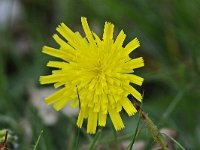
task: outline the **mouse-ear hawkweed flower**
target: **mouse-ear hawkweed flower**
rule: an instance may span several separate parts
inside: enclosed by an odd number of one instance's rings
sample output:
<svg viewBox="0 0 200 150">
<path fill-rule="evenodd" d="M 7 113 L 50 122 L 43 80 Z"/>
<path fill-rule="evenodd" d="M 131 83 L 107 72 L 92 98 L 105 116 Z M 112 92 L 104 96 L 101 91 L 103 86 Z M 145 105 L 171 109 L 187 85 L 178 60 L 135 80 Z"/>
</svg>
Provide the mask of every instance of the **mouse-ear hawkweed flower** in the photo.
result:
<svg viewBox="0 0 200 150">
<path fill-rule="evenodd" d="M 133 74 L 133 69 L 139 68 L 145 65 L 142 57 L 132 59 L 128 56 L 133 50 L 140 46 L 140 44 L 137 38 L 134 39 L 125 46 L 122 46 L 126 36 L 124 32 L 120 31 L 115 40 L 113 40 L 114 25 L 108 22 L 105 22 L 104 30 L 102 40 L 95 33 L 91 31 L 86 18 L 82 16 L 81 21 L 86 36 L 82 37 L 79 32 L 74 32 L 63 23 L 56 28 L 61 37 L 57 34 L 53 35 L 54 40 L 59 44 L 60 48 L 58 49 L 44 46 L 42 52 L 61 59 L 63 61 L 49 61 L 47 65 L 49 67 L 58 68 L 53 70 L 51 75 L 41 76 L 40 81 L 41 84 L 47 84 L 54 83 L 55 88 L 61 87 L 58 91 L 46 98 L 45 101 L 48 105 L 52 104 L 56 110 L 62 109 L 66 104 L 71 103 L 72 108 L 79 106 L 80 110 L 77 122 L 77 126 L 81 128 L 85 117 L 88 121 L 87 126 L 87 132 L 91 134 L 95 134 L 97 125 L 104 127 L 106 124 L 106 120 L 108 113 L 110 117 L 115 129 L 119 130 L 125 127 L 119 113 L 123 108 L 129 116 L 136 114 L 136 109 L 127 97 L 128 94 L 131 94 L 139 101 L 143 100 L 141 94 L 129 84 L 133 83 L 141 86 L 143 78 Z"/>
</svg>

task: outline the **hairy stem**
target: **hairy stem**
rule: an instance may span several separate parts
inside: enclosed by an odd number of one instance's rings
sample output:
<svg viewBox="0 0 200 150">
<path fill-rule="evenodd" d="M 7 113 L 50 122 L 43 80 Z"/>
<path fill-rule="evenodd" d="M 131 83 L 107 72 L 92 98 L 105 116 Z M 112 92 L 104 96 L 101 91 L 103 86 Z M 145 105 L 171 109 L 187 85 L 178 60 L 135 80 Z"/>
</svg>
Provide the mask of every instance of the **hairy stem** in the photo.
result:
<svg viewBox="0 0 200 150">
<path fill-rule="evenodd" d="M 169 150 L 168 146 L 167 148 L 167 143 L 164 138 L 159 131 L 159 129 L 157 127 L 150 118 L 144 111 L 140 106 L 136 100 L 132 97 L 131 99 L 138 112 L 140 112 L 140 115 L 139 116 L 146 126 L 152 136 L 155 141 L 155 142 L 159 144 L 163 150 Z"/>
</svg>

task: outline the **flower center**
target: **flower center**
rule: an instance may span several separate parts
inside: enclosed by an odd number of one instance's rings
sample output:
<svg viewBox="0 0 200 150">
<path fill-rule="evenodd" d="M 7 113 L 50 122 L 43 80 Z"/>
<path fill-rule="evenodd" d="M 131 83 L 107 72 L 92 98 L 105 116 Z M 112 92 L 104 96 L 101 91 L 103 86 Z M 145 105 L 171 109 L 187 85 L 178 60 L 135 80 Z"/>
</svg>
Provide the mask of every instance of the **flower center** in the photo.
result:
<svg viewBox="0 0 200 150">
<path fill-rule="evenodd" d="M 98 76 L 99 76 L 104 72 L 103 69 L 103 68 L 100 62 L 98 63 L 97 64 L 94 69 L 95 74 Z"/>
</svg>

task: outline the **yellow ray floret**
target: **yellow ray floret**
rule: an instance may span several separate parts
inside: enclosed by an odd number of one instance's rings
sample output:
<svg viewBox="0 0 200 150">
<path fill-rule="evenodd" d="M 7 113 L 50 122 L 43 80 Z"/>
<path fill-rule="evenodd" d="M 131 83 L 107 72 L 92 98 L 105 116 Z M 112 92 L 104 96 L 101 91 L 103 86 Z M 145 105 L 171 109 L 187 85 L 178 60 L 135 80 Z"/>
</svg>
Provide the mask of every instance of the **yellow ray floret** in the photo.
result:
<svg viewBox="0 0 200 150">
<path fill-rule="evenodd" d="M 60 35 L 54 33 L 53 38 L 60 47 L 58 49 L 47 46 L 43 47 L 42 52 L 57 58 L 61 60 L 48 61 L 47 67 L 55 68 L 50 75 L 40 76 L 40 84 L 54 84 L 55 88 L 61 87 L 58 91 L 46 98 L 45 102 L 49 105 L 53 104 L 53 107 L 57 110 L 59 110 L 69 103 L 71 103 L 70 107 L 79 107 L 80 109 L 77 121 L 77 126 L 81 128 L 85 119 L 87 119 L 87 132 L 91 134 L 95 134 L 97 126 L 102 126 L 103 128 L 106 124 L 107 116 L 109 115 L 115 129 L 120 130 L 125 127 L 121 117 L 120 112 L 124 109 L 126 113 L 130 116 L 134 115 L 137 111 L 130 100 L 127 98 L 128 94 L 132 94 L 138 101 L 142 101 L 142 96 L 135 88 L 130 85 L 130 83 L 141 86 L 143 82 L 143 78 L 134 74 L 134 69 L 136 69 L 144 66 L 144 61 L 142 57 L 132 59 L 128 56 L 131 52 L 140 46 L 139 40 L 135 38 L 124 47 L 123 43 L 127 35 L 121 30 L 114 41 L 113 39 L 114 29 L 114 25 L 109 22 L 105 22 L 102 39 L 91 30 L 85 17 L 81 17 L 81 22 L 85 33 L 85 37 L 82 37 L 79 32 L 74 32 L 62 22 L 56 29 Z"/>
</svg>

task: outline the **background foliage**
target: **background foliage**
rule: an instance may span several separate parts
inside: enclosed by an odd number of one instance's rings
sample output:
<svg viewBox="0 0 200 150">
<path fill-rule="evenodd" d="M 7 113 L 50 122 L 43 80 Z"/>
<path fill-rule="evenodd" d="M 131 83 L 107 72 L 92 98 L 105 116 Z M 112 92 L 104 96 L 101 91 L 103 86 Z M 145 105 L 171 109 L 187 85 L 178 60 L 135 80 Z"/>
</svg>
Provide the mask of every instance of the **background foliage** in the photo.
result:
<svg viewBox="0 0 200 150">
<path fill-rule="evenodd" d="M 145 60 L 145 67 L 135 72 L 146 78 L 140 91 L 144 91 L 144 98 L 143 107 L 159 128 L 169 128 L 175 131 L 179 135 L 178 140 L 186 149 L 200 149 L 200 100 L 200 81 L 199 77 L 200 73 L 200 21 L 199 17 L 200 11 L 200 0 L 194 0 L 190 1 L 186 0 L 153 0 L 149 1 L 145 0 L 51 0 L 2 0 L 0 10 L 5 16 L 5 20 L 1 19 L 0 26 L 0 129 L 9 128 L 17 137 L 18 149 L 22 150 L 33 149 L 36 141 L 42 129 L 44 131 L 37 147 L 38 150 L 72 149 L 74 147 L 77 129 L 75 125 L 76 116 L 71 116 L 61 112 L 56 112 L 57 121 L 53 124 L 49 125 L 44 122 L 37 108 L 30 99 L 35 95 L 37 100 L 38 93 L 33 91 L 39 91 L 50 87 L 40 86 L 38 82 L 39 76 L 51 72 L 45 66 L 50 57 L 41 53 L 41 49 L 44 44 L 57 47 L 51 36 L 55 33 L 55 28 L 59 23 L 64 22 L 75 31 L 77 30 L 82 33 L 80 19 L 81 15 L 87 17 L 92 29 L 101 35 L 103 27 L 105 21 L 109 21 L 115 24 L 116 33 L 123 28 L 127 36 L 125 43 L 137 36 L 142 45 L 131 55 L 134 57 L 143 56 Z M 130 118 L 122 114 L 126 127 L 123 131 L 118 133 L 118 140 L 125 141 L 130 140 L 137 123 L 137 115 Z M 102 131 L 102 135 L 98 142 L 100 146 L 109 149 L 115 149 L 113 143 L 116 139 L 114 137 L 110 121 L 107 127 Z M 154 142 L 145 127 L 141 125 L 142 130 L 136 140 L 144 140 L 146 145 L 146 149 L 150 149 Z M 86 134 L 84 130 L 81 130 L 79 148 L 87 147 L 92 137 Z M 8 5 L 2 5 L 7 1 Z M 49 106 L 44 105 L 44 109 Z"/>
</svg>

